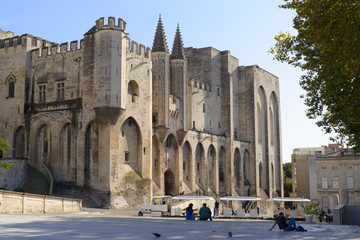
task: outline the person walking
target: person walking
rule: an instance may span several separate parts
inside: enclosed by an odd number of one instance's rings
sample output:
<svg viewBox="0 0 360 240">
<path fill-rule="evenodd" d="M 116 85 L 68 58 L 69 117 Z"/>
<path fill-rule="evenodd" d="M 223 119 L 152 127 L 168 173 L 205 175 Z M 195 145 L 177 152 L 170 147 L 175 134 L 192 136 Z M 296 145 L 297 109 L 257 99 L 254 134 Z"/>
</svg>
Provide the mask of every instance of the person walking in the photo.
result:
<svg viewBox="0 0 360 240">
<path fill-rule="evenodd" d="M 217 216 L 219 216 L 219 202 L 216 200 L 214 207 L 214 217 Z"/>
</svg>

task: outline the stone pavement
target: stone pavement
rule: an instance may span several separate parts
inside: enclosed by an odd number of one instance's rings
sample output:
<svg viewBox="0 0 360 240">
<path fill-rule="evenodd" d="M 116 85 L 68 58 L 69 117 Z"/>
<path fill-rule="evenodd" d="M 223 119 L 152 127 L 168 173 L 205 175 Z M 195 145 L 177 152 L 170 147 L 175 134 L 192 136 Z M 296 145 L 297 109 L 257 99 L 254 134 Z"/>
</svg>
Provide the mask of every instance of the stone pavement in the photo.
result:
<svg viewBox="0 0 360 240">
<path fill-rule="evenodd" d="M 136 217 L 137 209 L 117 210 L 89 209 L 84 209 L 84 211 L 76 214 L 38 215 L 0 215 L 0 239 L 90 239 L 157 239 L 152 233 L 156 232 L 162 235 L 159 239 L 231 239 L 226 236 L 230 230 L 233 234 L 232 239 L 333 239 L 360 239 L 360 226 L 351 226 L 327 224 L 313 224 L 297 222 L 309 231 L 307 232 L 282 232 L 277 227 L 272 231 L 267 231 L 274 221 L 266 220 L 215 219 L 211 222 L 193 221 L 186 221 L 180 218 L 140 217 Z"/>
</svg>

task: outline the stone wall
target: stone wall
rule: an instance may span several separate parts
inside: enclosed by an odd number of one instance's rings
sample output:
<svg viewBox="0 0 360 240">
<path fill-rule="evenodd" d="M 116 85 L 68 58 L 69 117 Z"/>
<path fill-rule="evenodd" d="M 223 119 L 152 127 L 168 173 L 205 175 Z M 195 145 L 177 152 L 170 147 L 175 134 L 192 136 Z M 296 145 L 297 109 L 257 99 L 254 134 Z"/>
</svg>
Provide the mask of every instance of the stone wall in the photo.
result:
<svg viewBox="0 0 360 240">
<path fill-rule="evenodd" d="M 12 169 L 8 170 L 0 169 L 0 188 L 6 189 L 9 190 L 14 190 L 22 186 L 25 180 L 27 171 L 28 161 L 27 159 L 4 159 L 3 162 L 5 162 L 9 163 L 13 166 Z"/>
<path fill-rule="evenodd" d="M 43 195 L 29 194 L 25 193 L 5 191 L 1 190 L 0 193 L 0 214 L 31 214 L 52 213 L 81 212 L 82 208 L 82 200 L 76 199 L 62 198 Z"/>
</svg>

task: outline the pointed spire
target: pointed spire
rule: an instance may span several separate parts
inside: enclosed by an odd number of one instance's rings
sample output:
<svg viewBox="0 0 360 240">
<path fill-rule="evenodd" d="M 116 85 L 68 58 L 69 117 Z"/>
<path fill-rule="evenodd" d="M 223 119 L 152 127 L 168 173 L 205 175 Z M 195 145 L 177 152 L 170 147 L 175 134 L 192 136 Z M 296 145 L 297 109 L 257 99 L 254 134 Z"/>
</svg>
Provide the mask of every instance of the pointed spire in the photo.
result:
<svg viewBox="0 0 360 240">
<path fill-rule="evenodd" d="M 167 45 L 166 38 L 162 22 L 161 18 L 161 14 L 160 13 L 158 23 L 154 39 L 152 50 L 154 52 L 169 52 Z"/>
<path fill-rule="evenodd" d="M 184 51 L 182 39 L 180 31 L 179 24 L 177 24 L 177 29 L 174 40 L 172 52 L 170 58 L 173 59 L 186 59 L 185 53 Z"/>
</svg>

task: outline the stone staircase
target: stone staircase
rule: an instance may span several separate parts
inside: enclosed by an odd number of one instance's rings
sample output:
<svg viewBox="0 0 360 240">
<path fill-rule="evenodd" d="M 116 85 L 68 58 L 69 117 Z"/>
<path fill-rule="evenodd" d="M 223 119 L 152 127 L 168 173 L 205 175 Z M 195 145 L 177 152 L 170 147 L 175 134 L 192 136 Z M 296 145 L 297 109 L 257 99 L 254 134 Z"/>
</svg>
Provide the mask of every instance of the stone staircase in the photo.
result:
<svg viewBox="0 0 360 240">
<path fill-rule="evenodd" d="M 42 194 L 46 193 L 47 195 L 50 188 L 50 185 L 45 176 L 39 171 L 35 168 L 29 165 L 28 166 L 27 171 L 27 175 L 25 179 L 24 183 L 22 187 L 22 190 L 27 193 Z"/>
</svg>

